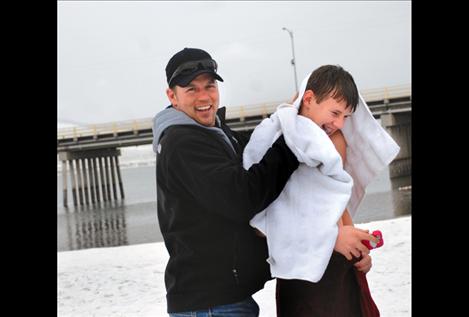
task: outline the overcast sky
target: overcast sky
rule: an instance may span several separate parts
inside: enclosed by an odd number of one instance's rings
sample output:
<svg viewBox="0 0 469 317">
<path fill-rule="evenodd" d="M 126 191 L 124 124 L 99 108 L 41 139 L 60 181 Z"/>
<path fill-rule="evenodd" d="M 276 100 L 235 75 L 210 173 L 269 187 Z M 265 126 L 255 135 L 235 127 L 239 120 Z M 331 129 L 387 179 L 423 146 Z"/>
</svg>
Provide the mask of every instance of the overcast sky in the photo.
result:
<svg viewBox="0 0 469 317">
<path fill-rule="evenodd" d="M 291 63 L 292 54 L 290 37 L 283 27 L 293 30 L 298 84 L 314 69 L 325 64 L 339 64 L 352 74 L 360 90 L 411 83 L 411 1 L 348 1 L 328 2 L 314 1 L 209 2 L 113 1 L 58 1 L 58 115 L 60 123 L 90 124 L 152 117 L 167 105 L 165 67 L 170 57 L 185 47 L 201 48 L 209 52 L 219 65 L 218 71 L 225 81 L 219 84 L 221 99 L 220 106 L 238 106 L 289 99 L 295 91 L 294 73 Z"/>
</svg>

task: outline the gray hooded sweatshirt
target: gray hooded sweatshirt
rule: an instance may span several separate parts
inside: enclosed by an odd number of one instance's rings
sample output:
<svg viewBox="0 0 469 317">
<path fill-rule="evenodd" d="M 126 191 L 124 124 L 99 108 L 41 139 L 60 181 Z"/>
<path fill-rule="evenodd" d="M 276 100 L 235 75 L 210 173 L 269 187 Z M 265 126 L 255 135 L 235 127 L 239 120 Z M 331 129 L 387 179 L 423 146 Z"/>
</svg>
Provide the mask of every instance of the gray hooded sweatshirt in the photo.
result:
<svg viewBox="0 0 469 317">
<path fill-rule="evenodd" d="M 220 135 L 223 139 L 235 153 L 235 150 L 232 144 L 229 140 L 227 136 L 222 129 L 216 126 L 214 127 L 208 127 L 200 124 L 183 112 L 175 109 L 171 106 L 169 106 L 161 111 L 154 117 L 153 122 L 153 150 L 155 153 L 159 153 L 158 148 L 159 144 L 159 140 L 165 129 L 171 126 L 176 125 L 195 125 L 201 127 L 205 129 L 211 130 Z M 217 114 L 216 119 L 216 124 L 220 127 L 221 123 L 219 118 Z"/>
</svg>

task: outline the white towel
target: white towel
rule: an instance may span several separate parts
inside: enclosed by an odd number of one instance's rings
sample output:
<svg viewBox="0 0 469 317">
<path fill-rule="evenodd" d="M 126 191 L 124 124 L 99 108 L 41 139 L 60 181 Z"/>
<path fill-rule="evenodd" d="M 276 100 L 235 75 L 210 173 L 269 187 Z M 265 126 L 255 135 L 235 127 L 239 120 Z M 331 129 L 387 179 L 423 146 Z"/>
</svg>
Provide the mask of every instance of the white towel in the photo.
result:
<svg viewBox="0 0 469 317">
<path fill-rule="evenodd" d="M 243 154 L 243 164 L 246 169 L 261 160 L 265 152 L 282 132 L 287 144 L 301 163 L 297 170 L 293 173 L 279 197 L 263 211 L 255 216 L 249 223 L 266 235 L 269 252 L 269 261 L 272 276 L 287 279 L 299 279 L 317 282 L 323 275 L 333 251 L 338 231 L 337 223 L 350 198 L 353 182 L 352 178 L 342 167 L 342 160 L 330 138 L 316 123 L 306 117 L 297 115 L 298 110 L 291 105 L 281 104 L 270 118 L 264 119 L 254 131 Z"/>
<path fill-rule="evenodd" d="M 309 74 L 302 82 L 300 93 L 293 106 L 285 104 L 280 105 L 275 113 L 265 120 L 255 129 L 243 154 L 243 164 L 246 169 L 260 161 L 265 153 L 275 140 L 283 133 L 287 144 L 301 163 L 298 169 L 293 173 L 279 197 L 263 211 L 255 216 L 249 223 L 266 235 L 269 252 L 269 263 L 271 268 L 272 276 L 287 279 L 298 279 L 316 282 L 320 280 L 327 266 L 334 247 L 338 231 L 337 222 L 348 203 L 352 216 L 363 197 L 365 188 L 376 174 L 394 158 L 399 149 L 397 145 L 373 118 L 361 96 L 356 112 L 346 120 L 343 132 L 348 145 L 346 168 L 342 169 L 342 161 L 332 142 L 325 132 L 310 119 L 296 115 L 305 89 Z M 371 151 L 371 153 L 361 153 L 361 151 Z"/>
<path fill-rule="evenodd" d="M 350 117 L 345 120 L 344 126 L 341 130 L 347 143 L 345 169 L 352 177 L 354 181 L 351 197 L 347 208 L 352 217 L 356 214 L 357 209 L 365 194 L 365 189 L 378 173 L 384 169 L 397 155 L 400 149 L 398 145 L 373 116 L 361 94 L 359 92 L 359 102 L 354 113 Z M 312 73 L 304 78 L 300 87 L 299 95 L 293 104 L 298 110 L 305 91 L 308 80 Z"/>
<path fill-rule="evenodd" d="M 398 145 L 373 116 L 362 96 L 359 93 L 359 103 L 354 113 L 346 120 L 342 131 L 347 144 L 345 170 L 354 178 L 354 185 L 352 191 L 352 195 L 347 208 L 352 217 L 355 215 L 359 205 L 364 197 L 366 188 L 379 172 L 392 162 L 399 152 L 400 148 Z"/>
</svg>

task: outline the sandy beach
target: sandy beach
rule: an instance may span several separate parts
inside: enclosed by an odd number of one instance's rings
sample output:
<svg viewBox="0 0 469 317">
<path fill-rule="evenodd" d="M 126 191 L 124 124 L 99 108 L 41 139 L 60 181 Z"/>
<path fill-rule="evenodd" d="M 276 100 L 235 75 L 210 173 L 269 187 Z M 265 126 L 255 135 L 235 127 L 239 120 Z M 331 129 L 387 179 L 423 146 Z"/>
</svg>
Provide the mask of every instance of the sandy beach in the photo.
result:
<svg viewBox="0 0 469 317">
<path fill-rule="evenodd" d="M 99 248 L 74 251 L 58 252 L 58 312 L 60 317 L 79 316 L 167 316 L 166 309 L 164 278 L 164 271 L 168 256 L 163 242 L 108 248 Z M 395 219 L 358 224 L 355 226 L 366 229 L 383 231 L 384 247 L 372 251 L 373 266 L 367 277 L 372 295 L 383 317 L 402 317 L 411 315 L 411 215 Z M 253 295 L 260 307 L 260 317 L 275 317 L 275 280 L 267 282 L 264 289 Z"/>
</svg>

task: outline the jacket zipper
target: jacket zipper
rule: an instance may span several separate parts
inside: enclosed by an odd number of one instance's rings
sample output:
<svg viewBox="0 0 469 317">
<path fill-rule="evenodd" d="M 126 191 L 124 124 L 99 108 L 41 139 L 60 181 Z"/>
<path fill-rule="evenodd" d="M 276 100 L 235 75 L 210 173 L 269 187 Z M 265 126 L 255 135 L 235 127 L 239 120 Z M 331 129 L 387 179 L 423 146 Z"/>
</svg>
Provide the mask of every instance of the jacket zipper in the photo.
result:
<svg viewBox="0 0 469 317">
<path fill-rule="evenodd" d="M 237 267 L 237 256 L 238 240 L 238 236 L 237 232 L 235 232 L 234 239 L 234 249 L 233 247 L 234 252 L 233 261 L 233 265 L 232 272 L 237 285 L 239 285 L 239 277 Z"/>
</svg>

